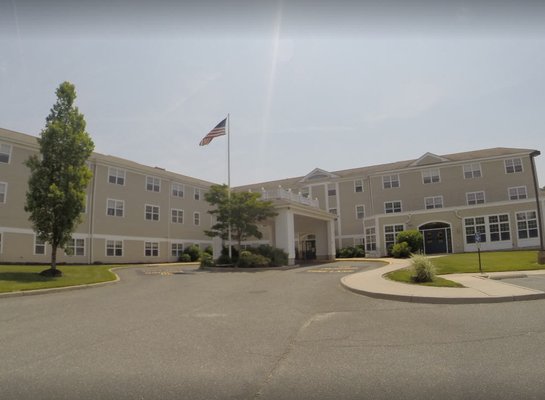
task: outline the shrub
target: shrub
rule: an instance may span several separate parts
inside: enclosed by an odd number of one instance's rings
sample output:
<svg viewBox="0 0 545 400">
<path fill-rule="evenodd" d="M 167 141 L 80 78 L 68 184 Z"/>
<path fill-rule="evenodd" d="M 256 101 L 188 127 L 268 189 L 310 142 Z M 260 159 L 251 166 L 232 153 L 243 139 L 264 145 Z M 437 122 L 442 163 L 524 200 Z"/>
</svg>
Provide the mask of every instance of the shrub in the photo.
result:
<svg viewBox="0 0 545 400">
<path fill-rule="evenodd" d="M 212 246 L 209 245 L 204 249 L 204 253 L 206 253 L 210 255 L 213 255 L 213 250 Z"/>
<path fill-rule="evenodd" d="M 200 258 L 201 252 L 199 248 L 195 245 L 191 245 L 185 249 L 183 253 L 186 254 L 188 254 L 190 257 L 190 261 L 196 261 Z"/>
<path fill-rule="evenodd" d="M 398 243 L 394 244 L 391 250 L 391 253 L 394 258 L 405 258 L 409 257 L 411 253 L 411 249 L 408 244 L 407 242 L 400 242 L 402 243 Z"/>
<path fill-rule="evenodd" d="M 207 253 L 202 253 L 200 261 L 200 266 L 201 268 L 206 267 L 214 267 L 215 265 L 212 255 L 211 255 Z"/>
<path fill-rule="evenodd" d="M 216 265 L 231 265 L 233 264 L 233 260 L 226 254 L 222 254 L 216 261 Z"/>
<path fill-rule="evenodd" d="M 281 249 L 268 245 L 259 245 L 254 252 L 270 260 L 270 266 L 282 266 L 288 264 L 288 254 Z"/>
<path fill-rule="evenodd" d="M 242 268 L 253 268 L 266 267 L 270 265 L 271 260 L 259 254 L 254 254 L 249 251 L 240 251 L 239 257 L 237 265 Z"/>
<path fill-rule="evenodd" d="M 339 258 L 345 258 L 364 257 L 365 255 L 365 251 L 363 246 L 362 245 L 358 245 L 353 247 L 352 246 L 344 247 L 337 251 L 336 256 Z"/>
<path fill-rule="evenodd" d="M 231 262 L 235 262 L 238 260 L 239 254 L 238 250 L 234 247 L 232 245 L 231 250 L 231 255 L 232 257 Z M 229 255 L 229 251 L 228 247 L 224 246 L 222 248 L 221 255 L 224 256 L 228 257 Z"/>
<path fill-rule="evenodd" d="M 435 268 L 433 264 L 430 259 L 422 255 L 411 255 L 411 266 L 413 270 L 412 280 L 415 282 L 432 282 L 435 276 Z"/>
<path fill-rule="evenodd" d="M 417 253 L 421 251 L 423 247 L 423 237 L 420 231 L 416 230 L 409 230 L 403 231 L 398 233 L 396 239 L 396 243 L 400 243 L 407 242 L 409 249 L 410 247 L 409 251 L 413 253 Z"/>
<path fill-rule="evenodd" d="M 187 254 L 184 253 L 179 256 L 179 261 L 182 262 L 190 262 L 191 260 L 191 256 L 188 254 Z"/>
</svg>

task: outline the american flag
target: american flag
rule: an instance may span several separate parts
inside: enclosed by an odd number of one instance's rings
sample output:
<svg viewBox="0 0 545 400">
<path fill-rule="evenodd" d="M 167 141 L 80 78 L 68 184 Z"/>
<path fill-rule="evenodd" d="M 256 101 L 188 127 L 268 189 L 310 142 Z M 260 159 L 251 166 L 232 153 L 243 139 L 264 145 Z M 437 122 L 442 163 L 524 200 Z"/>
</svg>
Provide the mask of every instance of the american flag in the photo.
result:
<svg viewBox="0 0 545 400">
<path fill-rule="evenodd" d="M 227 118 L 223 120 L 218 124 L 200 141 L 199 146 L 201 146 L 208 145 L 212 140 L 214 138 L 221 136 L 226 135 L 226 122 Z"/>
</svg>

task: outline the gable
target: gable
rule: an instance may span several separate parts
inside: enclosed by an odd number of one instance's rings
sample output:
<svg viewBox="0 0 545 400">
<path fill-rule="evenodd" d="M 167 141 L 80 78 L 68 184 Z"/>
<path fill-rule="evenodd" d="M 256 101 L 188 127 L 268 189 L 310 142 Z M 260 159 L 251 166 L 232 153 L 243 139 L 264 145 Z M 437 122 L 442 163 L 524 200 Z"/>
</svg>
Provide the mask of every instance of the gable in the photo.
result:
<svg viewBox="0 0 545 400">
<path fill-rule="evenodd" d="M 334 174 L 324 170 L 317 168 L 316 168 L 308 174 L 302 178 L 300 182 L 305 182 L 315 180 L 329 179 L 338 178 L 338 176 Z"/>
<path fill-rule="evenodd" d="M 434 164 L 449 161 L 451 161 L 447 158 L 443 157 L 427 152 L 422 156 L 409 165 L 412 166 L 417 166 Z"/>
</svg>

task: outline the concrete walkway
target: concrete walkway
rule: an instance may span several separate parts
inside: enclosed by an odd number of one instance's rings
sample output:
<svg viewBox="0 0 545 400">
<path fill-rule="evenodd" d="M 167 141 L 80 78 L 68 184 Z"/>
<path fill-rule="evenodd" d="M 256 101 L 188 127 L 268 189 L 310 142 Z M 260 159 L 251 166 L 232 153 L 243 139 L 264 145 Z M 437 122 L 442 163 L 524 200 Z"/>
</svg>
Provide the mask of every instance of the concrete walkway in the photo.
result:
<svg viewBox="0 0 545 400">
<path fill-rule="evenodd" d="M 389 272 L 409 266 L 409 260 L 392 259 L 381 260 L 390 263 L 383 267 L 346 276 L 341 279 L 341 284 L 349 290 L 359 294 L 363 294 L 371 297 L 409 302 L 428 303 L 466 304 L 471 303 L 489 303 L 526 300 L 545 299 L 545 292 L 502 282 L 501 279 L 524 277 L 532 275 L 545 275 L 545 270 L 489 273 L 485 275 L 475 274 L 450 274 L 441 277 L 463 284 L 464 288 L 444 288 L 407 284 L 390 280 L 383 276 Z"/>
</svg>

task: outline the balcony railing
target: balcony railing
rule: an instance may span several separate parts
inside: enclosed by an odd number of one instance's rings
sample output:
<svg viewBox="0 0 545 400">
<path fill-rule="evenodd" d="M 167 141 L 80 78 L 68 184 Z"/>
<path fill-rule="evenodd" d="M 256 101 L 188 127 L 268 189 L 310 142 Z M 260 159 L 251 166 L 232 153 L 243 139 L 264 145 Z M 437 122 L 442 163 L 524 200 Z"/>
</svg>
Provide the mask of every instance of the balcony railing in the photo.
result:
<svg viewBox="0 0 545 400">
<path fill-rule="evenodd" d="M 312 199 L 301 194 L 292 192 L 291 189 L 285 190 L 287 189 L 280 188 L 276 189 L 268 190 L 262 189 L 261 192 L 263 200 L 286 200 L 306 205 L 313 207 L 319 208 L 319 203 L 318 199 Z"/>
</svg>

